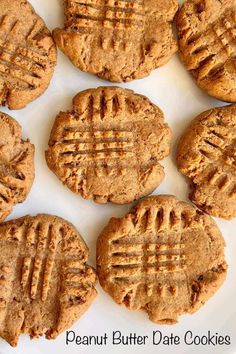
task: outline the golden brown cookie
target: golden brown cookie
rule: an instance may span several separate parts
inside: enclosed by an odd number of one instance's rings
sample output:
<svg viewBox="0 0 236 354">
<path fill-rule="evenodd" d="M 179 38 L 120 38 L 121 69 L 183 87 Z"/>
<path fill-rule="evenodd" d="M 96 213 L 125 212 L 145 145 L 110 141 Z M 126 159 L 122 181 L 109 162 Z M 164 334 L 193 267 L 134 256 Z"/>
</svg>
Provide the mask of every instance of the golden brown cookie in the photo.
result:
<svg viewBox="0 0 236 354">
<path fill-rule="evenodd" d="M 36 216 L 28 216 L 5 223 L 0 225 L 0 251 L 1 255 L 0 264 L 0 336 L 9 342 L 12 346 L 16 346 L 21 333 L 28 334 L 33 338 L 43 335 L 48 339 L 54 339 L 63 331 L 73 325 L 87 309 L 97 294 L 94 287 L 96 279 L 95 272 L 87 263 L 88 255 L 88 249 L 78 232 L 72 224 L 58 217 L 40 214 Z"/>
<path fill-rule="evenodd" d="M 76 67 L 83 71 L 91 73 L 108 80 L 116 82 L 124 82 L 143 77 L 149 75 L 152 70 L 166 63 L 177 50 L 176 42 L 173 35 L 172 24 L 175 14 L 178 8 L 178 0 L 86 0 L 82 1 L 70 0 L 64 0 L 65 10 L 65 20 L 64 29 L 55 29 L 53 33 L 55 41 L 60 49 L 65 53 Z"/>
<path fill-rule="evenodd" d="M 209 95 L 228 102 L 236 102 L 236 0 L 186 0 L 178 14 L 177 19 L 177 25 L 179 37 L 179 45 L 180 55 L 186 68 L 194 77 L 199 87 L 206 91 Z"/>
<path fill-rule="evenodd" d="M 0 222 L 4 220 L 10 213 L 15 204 L 23 202 L 26 198 L 31 188 L 34 178 L 34 146 L 29 141 L 25 141 L 21 139 L 22 130 L 18 122 L 6 114 L 0 112 L 0 187 Z"/>
<path fill-rule="evenodd" d="M 11 109 L 19 109 L 24 107 L 43 93 L 47 88 L 50 82 L 56 63 L 56 48 L 50 33 L 42 19 L 37 15 L 31 5 L 25 0 L 1 0 L 0 5 L 0 105 L 6 105 Z"/>
<path fill-rule="evenodd" d="M 180 140 L 177 152 L 177 164 L 180 171 L 192 181 L 192 191 L 189 198 L 200 208 L 211 215 L 229 219 L 236 216 L 236 105 L 212 109 L 201 114 L 195 118 Z"/>
<path fill-rule="evenodd" d="M 143 200 L 123 218 L 112 218 L 99 237 L 97 243 L 97 271 L 99 280 L 102 287 L 118 304 L 122 304 L 131 310 L 141 309 L 147 312 L 151 321 L 162 324 L 173 324 L 177 322 L 179 316 L 185 313 L 194 313 L 212 296 L 225 280 L 227 268 L 224 257 L 224 241 L 221 234 L 214 221 L 208 216 L 187 203 L 178 201 L 174 196 L 163 195 L 150 197 Z"/>
<path fill-rule="evenodd" d="M 101 87 L 96 89 L 89 89 L 78 94 L 73 100 L 73 109 L 65 113 L 61 112 L 57 117 L 51 133 L 48 150 L 46 154 L 47 163 L 50 168 L 58 177 L 64 183 L 75 193 L 81 194 L 83 198 L 92 199 L 99 203 L 105 203 L 109 201 L 120 204 L 127 203 L 152 192 L 161 182 L 164 177 L 163 167 L 158 162 L 169 154 L 170 148 L 171 133 L 169 127 L 164 121 L 163 115 L 159 108 L 150 102 L 146 97 L 136 94 L 132 91 L 114 87 Z"/>
</svg>

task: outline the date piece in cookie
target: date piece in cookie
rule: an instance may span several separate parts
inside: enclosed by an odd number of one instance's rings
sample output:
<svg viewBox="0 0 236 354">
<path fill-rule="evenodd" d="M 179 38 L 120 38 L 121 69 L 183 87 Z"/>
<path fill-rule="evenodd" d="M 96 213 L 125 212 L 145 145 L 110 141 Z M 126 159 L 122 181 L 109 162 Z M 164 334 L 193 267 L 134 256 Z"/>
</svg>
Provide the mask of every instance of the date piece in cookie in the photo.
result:
<svg viewBox="0 0 236 354">
<path fill-rule="evenodd" d="M 20 334 L 28 334 L 32 339 L 44 335 L 48 339 L 54 339 L 62 332 L 74 324 L 89 307 L 96 295 L 96 291 L 94 287 L 96 279 L 95 271 L 86 263 L 88 258 L 88 249 L 78 232 L 70 223 L 58 217 L 40 214 L 36 216 L 28 216 L 7 222 L 0 225 L 0 252 L 1 256 L 0 263 L 0 336 L 13 346 L 17 345 Z"/>
<path fill-rule="evenodd" d="M 87 199 L 92 199 L 99 203 L 106 203 L 110 201 L 119 204 L 127 203 L 150 193 L 160 184 L 164 177 L 163 167 L 158 163 L 169 154 L 170 148 L 171 133 L 169 127 L 164 121 L 163 115 L 159 108 L 153 104 L 146 97 L 136 94 L 132 91 L 114 87 L 101 87 L 96 89 L 89 89 L 78 94 L 73 100 L 73 109 L 67 112 L 61 112 L 57 117 L 52 130 L 46 155 L 48 165 L 58 178 L 74 192 Z"/>
<path fill-rule="evenodd" d="M 11 212 L 14 205 L 23 202 L 26 198 L 31 188 L 34 178 L 34 146 L 28 140 L 26 141 L 22 140 L 22 129 L 18 122 L 6 114 L 1 112 L 0 113 L 0 187 L 0 222 L 4 220 Z"/>
<path fill-rule="evenodd" d="M 192 181 L 192 190 L 189 198 L 200 208 L 206 212 L 214 216 L 230 219 L 236 216 L 236 105 L 223 107 L 217 108 L 204 112 L 194 119 L 180 140 L 177 151 L 177 163 L 179 171 Z"/>
<path fill-rule="evenodd" d="M 236 102 L 236 0 L 186 0 L 178 14 L 177 19 L 177 24 L 179 40 L 179 49 L 182 60 L 188 71 L 192 74 L 196 81 L 197 85 L 210 95 L 226 102 Z"/>
<path fill-rule="evenodd" d="M 161 324 L 173 324 L 177 322 L 179 316 L 186 313 L 194 314 L 211 297 L 224 282 L 226 275 L 227 267 L 224 256 L 224 241 L 220 232 L 212 218 L 198 210 L 188 203 L 178 201 L 175 197 L 164 195 L 151 197 L 144 199 L 123 218 L 112 218 L 99 237 L 97 243 L 97 272 L 100 283 L 104 290 L 113 298 L 116 303 L 125 305 L 130 310 L 144 310 L 153 322 Z"/>
<path fill-rule="evenodd" d="M 53 33 L 54 38 L 58 46 L 69 58 L 73 64 L 81 70 L 87 72 L 94 74 L 104 79 L 115 82 L 124 82 L 143 77 L 149 75 L 151 71 L 166 63 L 177 50 L 177 46 L 174 37 L 172 27 L 174 17 L 178 8 L 178 0 L 86 0 L 82 1 L 72 0 L 65 0 L 65 20 L 64 29 L 55 29 Z"/>
</svg>

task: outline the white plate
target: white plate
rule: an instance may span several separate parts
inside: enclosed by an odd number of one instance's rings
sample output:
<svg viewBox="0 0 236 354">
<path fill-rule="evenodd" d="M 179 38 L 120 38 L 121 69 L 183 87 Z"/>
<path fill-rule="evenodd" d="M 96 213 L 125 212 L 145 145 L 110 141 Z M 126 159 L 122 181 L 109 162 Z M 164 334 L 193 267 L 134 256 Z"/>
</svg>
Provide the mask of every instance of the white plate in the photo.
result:
<svg viewBox="0 0 236 354">
<path fill-rule="evenodd" d="M 98 285 L 98 296 L 86 314 L 74 325 L 73 329 L 77 335 L 83 336 L 108 334 L 109 340 L 107 346 L 77 346 L 73 344 L 66 346 L 65 342 L 66 337 L 64 333 L 54 341 L 48 341 L 41 339 L 32 341 L 26 336 L 21 336 L 17 348 L 13 349 L 4 341 L 0 340 L 0 354 L 17 354 L 68 353 L 72 354 L 97 353 L 161 353 L 225 353 L 236 353 L 236 308 L 235 304 L 236 292 L 236 237 L 235 233 L 236 225 L 236 220 L 229 222 L 217 219 L 216 221 L 225 238 L 227 246 L 226 250 L 229 269 L 227 280 L 224 285 L 206 305 L 196 314 L 183 316 L 178 324 L 174 326 L 159 326 L 150 322 L 144 312 L 140 311 L 131 312 L 115 303 Z M 18 120 L 23 127 L 24 137 L 29 137 L 36 147 L 36 178 L 31 192 L 26 201 L 21 205 L 16 206 L 9 219 L 11 219 L 29 214 L 46 213 L 58 215 L 72 222 L 78 229 L 90 248 L 90 262 L 95 265 L 95 250 L 97 236 L 112 216 L 122 216 L 129 210 L 130 206 L 120 206 L 110 205 L 100 206 L 91 201 L 87 201 L 67 190 L 47 167 L 44 156 L 49 136 L 56 114 L 61 110 L 68 110 L 71 106 L 71 99 L 78 92 L 88 88 L 111 84 L 76 69 L 59 50 L 57 68 L 50 86 L 46 93 L 23 110 L 10 112 L 6 109 L 1 109 Z M 121 85 L 122 87 L 129 88 L 148 97 L 164 111 L 166 119 L 174 132 L 173 149 L 171 156 L 164 161 L 166 177 L 164 181 L 155 193 L 173 194 L 183 200 L 187 200 L 188 188 L 185 180 L 178 172 L 175 165 L 175 148 L 177 140 L 191 120 L 198 114 L 212 107 L 219 106 L 225 104 L 209 97 L 197 88 L 176 54 L 169 63 L 160 69 L 153 72 L 148 78 Z M 190 330 L 197 334 L 203 334 L 210 330 L 212 334 L 231 335 L 231 346 L 188 346 L 183 343 L 175 347 L 162 345 L 154 346 L 151 341 L 152 331 L 161 330 L 163 335 L 173 333 L 183 338 L 186 331 Z M 30 0 L 33 6 L 46 22 L 50 29 L 63 25 L 63 15 L 62 0 Z M 150 339 L 145 346 L 133 346 L 111 345 L 112 331 L 120 331 L 125 335 L 135 332 L 140 335 L 149 335 Z"/>
</svg>

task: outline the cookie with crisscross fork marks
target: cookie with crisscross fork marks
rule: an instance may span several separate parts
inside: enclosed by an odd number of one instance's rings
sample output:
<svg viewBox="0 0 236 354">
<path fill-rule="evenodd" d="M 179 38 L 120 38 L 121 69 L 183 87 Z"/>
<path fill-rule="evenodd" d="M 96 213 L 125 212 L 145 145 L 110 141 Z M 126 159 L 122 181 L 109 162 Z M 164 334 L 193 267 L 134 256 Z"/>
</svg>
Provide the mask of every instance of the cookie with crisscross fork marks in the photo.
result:
<svg viewBox="0 0 236 354">
<path fill-rule="evenodd" d="M 177 154 L 177 164 L 180 171 L 192 181 L 192 191 L 189 198 L 200 208 L 212 215 L 228 219 L 232 218 L 236 216 L 236 105 L 213 109 L 205 112 L 193 120 L 193 121 L 182 137 L 179 144 Z"/>
<path fill-rule="evenodd" d="M 224 241 L 221 234 L 214 221 L 208 216 L 187 203 L 178 201 L 174 196 L 161 195 L 147 198 L 143 200 L 126 215 L 122 218 L 112 218 L 99 237 L 97 243 L 97 273 L 101 285 L 118 304 L 123 304 L 131 310 L 142 309 L 148 313 L 150 320 L 162 324 L 173 324 L 177 322 L 179 316 L 185 313 L 194 313 L 214 294 L 224 281 L 227 269 L 224 257 Z"/>
<path fill-rule="evenodd" d="M 124 82 L 143 77 L 149 75 L 152 70 L 166 63 L 177 49 L 177 45 L 172 32 L 172 23 L 178 7 L 178 0 L 173 0 L 64 0 L 65 10 L 65 29 L 54 29 L 53 34 L 54 38 L 58 46 L 69 58 L 75 66 L 84 71 L 95 74 L 102 78 L 116 82 Z"/>
<path fill-rule="evenodd" d="M 13 346 L 17 345 L 18 339 L 21 333 L 29 334 L 33 338 L 43 335 L 48 339 L 53 339 L 79 319 L 82 314 L 86 311 L 96 295 L 95 285 L 96 277 L 94 269 L 87 265 L 88 249 L 78 232 L 70 223 L 58 217 L 40 214 L 36 216 L 28 216 L 5 223 L 0 225 L 0 250 L 1 256 L 0 265 L 0 336 Z"/>
<path fill-rule="evenodd" d="M 26 141 L 22 140 L 21 136 L 22 130 L 20 125 L 12 118 L 6 114 L 0 112 L 0 187 L 0 222 L 6 218 L 15 204 L 23 202 L 27 196 L 31 188 L 34 178 L 34 147 L 28 140 Z"/>
<path fill-rule="evenodd" d="M 99 203 L 105 203 L 109 201 L 120 204 L 127 203 L 152 192 L 161 182 L 164 177 L 163 168 L 158 161 L 169 155 L 171 134 L 169 127 L 164 121 L 163 115 L 159 108 L 150 102 L 146 97 L 136 94 L 132 91 L 114 87 L 102 87 L 95 89 L 89 89 L 78 94 L 73 100 L 73 109 L 65 113 L 60 113 L 57 117 L 52 130 L 48 150 L 46 154 L 47 163 L 50 168 L 59 178 L 64 183 L 74 192 L 80 194 L 87 199 L 93 199 Z"/>
<path fill-rule="evenodd" d="M 236 102 L 236 0 L 187 0 L 179 12 L 177 19 L 177 24 L 179 36 L 179 47 L 181 57 L 186 67 L 193 75 L 197 84 L 209 94 L 219 99 L 229 102 Z"/>
<path fill-rule="evenodd" d="M 0 105 L 6 105 L 11 109 L 18 109 L 22 108 L 42 94 L 48 86 L 52 76 L 56 62 L 56 48 L 50 33 L 42 19 L 37 15 L 31 5 L 25 0 L 1 0 L 0 3 Z"/>
</svg>

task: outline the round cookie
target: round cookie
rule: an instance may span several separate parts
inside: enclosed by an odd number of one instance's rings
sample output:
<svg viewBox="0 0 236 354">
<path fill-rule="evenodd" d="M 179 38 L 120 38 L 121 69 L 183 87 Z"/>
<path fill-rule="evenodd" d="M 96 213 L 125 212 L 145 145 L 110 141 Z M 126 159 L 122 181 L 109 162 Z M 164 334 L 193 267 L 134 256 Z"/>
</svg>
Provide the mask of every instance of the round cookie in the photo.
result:
<svg viewBox="0 0 236 354">
<path fill-rule="evenodd" d="M 186 313 L 194 313 L 212 296 L 225 280 L 227 268 L 224 257 L 224 241 L 221 234 L 214 221 L 208 216 L 187 203 L 178 201 L 174 196 L 163 195 L 150 197 L 143 200 L 126 215 L 122 218 L 112 218 L 99 237 L 97 243 L 97 272 L 100 283 L 104 290 L 113 298 L 116 303 L 125 305 L 129 310 L 136 310 L 141 309 L 147 312 L 150 320 L 160 324 L 173 324 L 177 322 L 179 316 Z"/>
<path fill-rule="evenodd" d="M 78 94 L 73 100 L 73 109 L 65 113 L 61 112 L 57 117 L 53 126 L 49 142 L 49 147 L 46 153 L 46 158 L 48 166 L 58 177 L 64 183 L 74 192 L 79 194 L 86 199 L 93 199 L 99 203 L 113 202 L 120 204 L 127 203 L 152 192 L 161 182 L 164 177 L 163 167 L 158 162 L 169 154 L 170 148 L 171 133 L 169 127 L 164 121 L 163 115 L 159 108 L 150 102 L 146 97 L 136 94 L 132 91 L 116 87 L 101 87 L 96 89 L 89 89 Z"/>
<path fill-rule="evenodd" d="M 191 180 L 192 191 L 189 198 L 200 208 L 211 215 L 228 219 L 232 218 L 236 216 L 236 105 L 212 109 L 201 114 L 195 118 L 180 140 L 177 151 L 177 166 L 180 171 Z"/>
<path fill-rule="evenodd" d="M 186 0 L 178 14 L 177 19 L 177 24 L 179 40 L 179 52 L 184 64 L 189 72 L 192 74 L 196 81 L 197 85 L 210 95 L 224 101 L 231 102 L 236 102 L 236 67 L 235 63 L 236 51 L 236 0 L 226 0 L 222 1 L 214 0 Z"/>
<path fill-rule="evenodd" d="M 44 22 L 35 12 L 31 5 L 25 0 L 1 0 L 0 5 L 0 101 L 0 105 L 5 105 L 12 109 L 20 109 L 24 107 L 43 93 L 47 88 L 50 82 L 56 63 L 56 48 L 51 35 Z"/>
<path fill-rule="evenodd" d="M 29 141 L 25 141 L 21 139 L 22 129 L 18 122 L 6 114 L 0 112 L 0 191 L 0 222 L 4 220 L 10 213 L 15 204 L 23 202 L 26 198 L 31 188 L 34 178 L 34 146 Z"/>
<path fill-rule="evenodd" d="M 151 71 L 166 63 L 177 50 L 177 46 L 173 34 L 172 25 L 174 17 L 178 8 L 178 1 L 176 0 L 104 0 L 86 0 L 82 2 L 78 2 L 74 0 L 65 0 L 65 20 L 64 29 L 54 29 L 53 34 L 54 38 L 58 46 L 69 58 L 74 65 L 83 71 L 95 74 L 101 78 L 115 82 L 125 82 L 144 77 L 150 74 Z"/>
<path fill-rule="evenodd" d="M 28 216 L 5 223 L 0 225 L 0 251 L 1 255 L 0 264 L 0 336 L 12 345 L 16 346 L 21 333 L 30 335 L 31 339 L 44 335 L 48 339 L 54 339 L 62 332 L 74 324 L 89 307 L 96 295 L 95 285 L 96 277 L 94 269 L 87 265 L 88 249 L 78 232 L 72 224 L 58 217 L 40 214 L 36 216 Z"/>
</svg>

